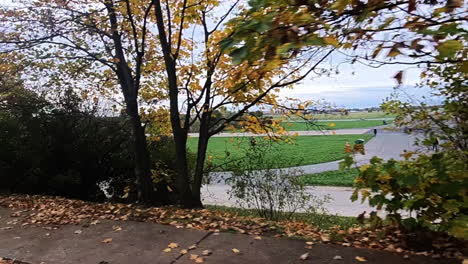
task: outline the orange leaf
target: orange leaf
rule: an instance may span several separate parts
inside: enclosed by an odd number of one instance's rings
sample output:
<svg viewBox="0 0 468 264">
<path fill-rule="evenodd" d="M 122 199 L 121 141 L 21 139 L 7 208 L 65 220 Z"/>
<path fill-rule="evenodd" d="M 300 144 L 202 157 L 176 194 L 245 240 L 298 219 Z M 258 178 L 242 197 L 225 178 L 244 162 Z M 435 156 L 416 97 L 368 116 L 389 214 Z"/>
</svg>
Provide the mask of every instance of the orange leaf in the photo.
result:
<svg viewBox="0 0 468 264">
<path fill-rule="evenodd" d="M 360 262 L 365 262 L 368 260 L 363 257 L 357 256 L 356 256 L 355 259 Z"/>
<path fill-rule="evenodd" d="M 111 243 L 113 239 L 112 238 L 109 238 L 102 240 L 102 243 Z"/>
</svg>

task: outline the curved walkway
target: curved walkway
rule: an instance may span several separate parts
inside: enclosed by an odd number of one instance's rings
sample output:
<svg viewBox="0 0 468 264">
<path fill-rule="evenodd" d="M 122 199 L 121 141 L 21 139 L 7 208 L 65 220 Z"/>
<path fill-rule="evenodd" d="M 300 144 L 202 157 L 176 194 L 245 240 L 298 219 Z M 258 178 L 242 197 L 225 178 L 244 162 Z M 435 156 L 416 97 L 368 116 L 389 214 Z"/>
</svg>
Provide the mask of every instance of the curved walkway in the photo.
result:
<svg viewBox="0 0 468 264">
<path fill-rule="evenodd" d="M 373 156 L 378 156 L 386 160 L 391 159 L 402 159 L 400 154 L 407 150 L 409 151 L 418 149 L 414 144 L 416 136 L 410 135 L 397 131 L 393 131 L 379 128 L 377 136 L 372 139 L 365 145 L 366 151 L 366 155 L 357 155 L 355 158 L 358 165 L 367 164 Z M 316 187 L 308 187 L 307 192 L 319 198 L 331 197 L 331 201 L 325 205 L 328 213 L 346 216 L 356 216 L 365 211 L 369 212 L 374 210 L 366 204 L 362 204 L 358 201 L 352 203 L 349 198 L 351 196 L 353 189 L 348 187 L 336 187 L 318 186 Z M 236 201 L 230 198 L 229 191 L 230 187 L 224 183 L 224 179 L 230 176 L 231 172 L 216 172 L 209 175 L 217 184 L 206 185 L 202 190 L 202 195 L 205 203 L 212 204 L 230 206 L 239 206 Z M 334 161 L 325 163 L 295 167 L 284 169 L 278 169 L 278 172 L 287 172 L 287 170 L 296 171 L 300 170 L 304 174 L 308 174 L 339 169 L 339 161 Z"/>
</svg>

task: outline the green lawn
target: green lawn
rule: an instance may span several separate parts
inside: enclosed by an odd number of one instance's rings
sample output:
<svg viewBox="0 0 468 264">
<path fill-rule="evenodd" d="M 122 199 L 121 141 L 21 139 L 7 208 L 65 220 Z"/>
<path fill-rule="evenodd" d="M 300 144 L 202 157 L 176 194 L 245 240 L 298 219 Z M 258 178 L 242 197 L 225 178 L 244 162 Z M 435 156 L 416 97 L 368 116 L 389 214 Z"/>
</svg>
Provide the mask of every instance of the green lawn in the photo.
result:
<svg viewBox="0 0 468 264">
<path fill-rule="evenodd" d="M 264 151 L 266 151 L 267 158 L 271 158 L 274 165 L 268 165 L 275 168 L 312 164 L 327 162 L 337 160 L 344 158 L 345 154 L 343 150 L 346 142 L 353 142 L 357 139 L 361 138 L 367 141 L 371 139 L 373 135 L 365 134 L 359 135 L 329 135 L 307 136 L 300 136 L 291 144 L 283 143 L 273 144 L 277 146 Z M 210 140 L 208 147 L 208 155 L 213 157 L 213 164 L 216 166 L 244 157 L 245 150 L 250 144 L 250 137 L 244 137 L 233 138 L 227 137 L 215 137 Z M 189 138 L 188 143 L 189 150 L 196 151 L 197 138 Z M 226 157 L 226 151 L 229 151 L 229 157 Z"/>
<path fill-rule="evenodd" d="M 347 115 L 335 114 L 314 114 L 311 116 L 315 119 L 320 120 L 328 120 L 347 119 L 362 119 L 383 118 L 389 118 L 397 116 L 393 114 L 388 114 L 382 111 L 369 112 L 363 111 L 361 112 L 352 112 Z"/>
<path fill-rule="evenodd" d="M 359 120 L 357 121 L 340 121 L 328 122 L 318 121 L 313 125 L 306 122 L 284 122 L 282 123 L 286 130 L 291 131 L 296 131 L 319 130 L 328 130 L 339 129 L 360 128 L 364 128 L 378 126 L 383 125 L 383 120 Z M 391 123 L 388 120 L 387 123 Z"/>
<path fill-rule="evenodd" d="M 331 215 L 312 213 L 294 213 L 290 219 L 282 219 L 280 220 L 299 221 L 311 224 L 322 230 L 326 230 L 338 226 L 342 229 L 347 229 L 351 227 L 358 226 L 360 225 L 355 217 L 347 217 L 343 216 Z M 257 218 L 260 217 L 256 210 L 252 209 L 247 209 L 232 207 L 221 206 L 211 205 L 206 205 L 206 208 L 213 211 L 219 211 L 228 213 L 244 217 L 253 217 Z"/>
<path fill-rule="evenodd" d="M 344 186 L 348 187 L 352 186 L 355 178 L 358 174 L 358 169 L 352 168 L 353 169 L 341 170 L 330 171 L 319 173 L 313 174 L 309 174 L 301 176 L 301 181 L 306 185 L 310 185 L 333 186 Z"/>
</svg>

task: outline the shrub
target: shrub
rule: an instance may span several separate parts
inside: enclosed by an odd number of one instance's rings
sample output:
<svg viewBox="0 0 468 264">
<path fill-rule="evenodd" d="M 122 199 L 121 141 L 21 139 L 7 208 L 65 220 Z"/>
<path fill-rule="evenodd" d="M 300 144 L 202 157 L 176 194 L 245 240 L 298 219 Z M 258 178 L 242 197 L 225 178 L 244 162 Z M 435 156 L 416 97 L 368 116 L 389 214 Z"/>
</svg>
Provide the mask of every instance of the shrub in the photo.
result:
<svg viewBox="0 0 468 264">
<path fill-rule="evenodd" d="M 381 159 L 374 157 L 369 165 L 361 166 L 359 175 L 355 181 L 356 189 L 351 200 L 357 200 L 360 193 L 363 201 L 368 200 L 369 204 L 380 209 L 384 209 L 389 213 L 388 218 L 394 223 L 408 230 L 429 229 L 448 232 L 454 236 L 468 239 L 468 206 L 467 202 L 468 198 L 468 179 L 467 174 L 468 164 L 462 160 L 456 151 L 445 151 L 429 155 L 421 154 L 414 159 L 410 159 L 413 153 L 406 153 L 403 161 L 390 160 L 385 162 Z M 402 212 L 410 212 L 410 217 L 402 217 Z"/>
<path fill-rule="evenodd" d="M 97 117 L 93 111 L 84 111 L 80 106 L 80 101 L 72 94 L 68 94 L 65 99 L 60 100 L 60 107 L 49 103 L 35 94 L 19 89 L 15 91 L 0 91 L 0 97 L 6 100 L 0 100 L 0 191 L 33 194 L 60 195 L 60 196 L 90 200 L 103 200 L 105 197 L 101 186 L 109 186 L 108 195 L 114 194 L 114 199 L 122 196 L 126 187 L 132 186 L 135 180 L 131 131 L 124 116 L 120 117 Z M 175 169 L 175 155 L 171 138 L 164 138 L 157 142 L 150 143 L 148 147 L 152 156 L 152 165 L 156 175 L 164 170 L 170 172 L 166 177 L 173 178 Z M 128 197 L 127 201 L 132 201 L 133 197 Z M 3 97 L 6 93 L 10 97 Z"/>
<path fill-rule="evenodd" d="M 288 219 L 293 216 L 296 211 L 300 211 L 317 212 L 325 201 L 321 200 L 307 192 L 306 188 L 298 176 L 301 174 L 301 170 L 287 169 L 271 169 L 255 170 L 258 168 L 268 168 L 287 167 L 293 165 L 285 163 L 280 152 L 275 151 L 275 144 L 268 140 L 261 140 L 252 140 L 251 144 L 244 150 L 245 157 L 229 163 L 229 169 L 232 170 L 232 176 L 225 180 L 231 186 L 230 195 L 236 199 L 239 204 L 246 208 L 254 209 L 260 216 L 271 220 Z M 275 158 L 271 159 L 271 153 L 276 153 Z"/>
</svg>

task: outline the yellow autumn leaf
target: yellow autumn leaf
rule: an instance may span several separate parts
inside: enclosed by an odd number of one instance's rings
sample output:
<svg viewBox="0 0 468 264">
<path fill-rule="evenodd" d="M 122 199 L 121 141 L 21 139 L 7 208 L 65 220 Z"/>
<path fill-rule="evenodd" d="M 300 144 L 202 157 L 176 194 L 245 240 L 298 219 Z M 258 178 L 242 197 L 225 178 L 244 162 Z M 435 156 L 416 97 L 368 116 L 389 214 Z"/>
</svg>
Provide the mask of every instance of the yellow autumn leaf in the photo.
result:
<svg viewBox="0 0 468 264">
<path fill-rule="evenodd" d="M 190 256 L 190 260 L 196 260 L 199 256 L 195 254 L 191 254 Z"/>
<path fill-rule="evenodd" d="M 240 253 L 240 250 L 239 250 L 235 248 L 234 249 L 233 247 L 232 252 L 237 254 Z"/>
<path fill-rule="evenodd" d="M 372 166 L 368 164 L 364 164 L 366 165 L 363 165 L 359 168 L 360 172 L 364 172 L 370 168 Z"/>
<path fill-rule="evenodd" d="M 102 243 L 111 243 L 113 239 L 112 238 L 109 238 L 102 240 Z"/>
<path fill-rule="evenodd" d="M 189 245 L 189 250 L 192 250 L 198 247 L 194 244 L 190 246 Z"/>
<path fill-rule="evenodd" d="M 356 256 L 355 259 L 360 262 L 365 262 L 368 260 L 363 257 L 357 256 Z"/>
<path fill-rule="evenodd" d="M 173 242 L 169 244 L 168 247 L 169 248 L 174 249 L 172 248 L 177 248 L 179 245 L 176 243 Z"/>
<path fill-rule="evenodd" d="M 188 253 L 188 250 L 186 249 L 181 249 L 180 252 L 180 254 L 184 255 Z"/>
<path fill-rule="evenodd" d="M 195 263 L 203 263 L 204 261 L 205 260 L 201 257 L 199 257 L 195 259 Z"/>
<path fill-rule="evenodd" d="M 172 249 L 170 248 L 166 248 L 162 251 L 167 253 L 172 251 Z"/>
<path fill-rule="evenodd" d="M 331 127 L 335 127 L 337 125 L 334 123 L 330 123 L 329 126 Z"/>
<path fill-rule="evenodd" d="M 212 254 L 212 251 L 210 250 L 206 250 L 202 251 L 202 253 L 203 256 L 208 256 Z"/>
<path fill-rule="evenodd" d="M 331 36 L 327 36 L 329 37 L 324 37 L 323 39 L 326 44 L 329 44 L 333 46 L 338 46 L 339 42 L 338 41 L 335 37 Z"/>
</svg>

